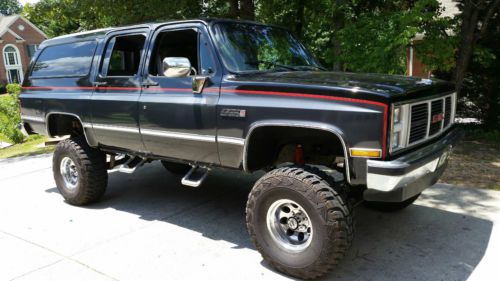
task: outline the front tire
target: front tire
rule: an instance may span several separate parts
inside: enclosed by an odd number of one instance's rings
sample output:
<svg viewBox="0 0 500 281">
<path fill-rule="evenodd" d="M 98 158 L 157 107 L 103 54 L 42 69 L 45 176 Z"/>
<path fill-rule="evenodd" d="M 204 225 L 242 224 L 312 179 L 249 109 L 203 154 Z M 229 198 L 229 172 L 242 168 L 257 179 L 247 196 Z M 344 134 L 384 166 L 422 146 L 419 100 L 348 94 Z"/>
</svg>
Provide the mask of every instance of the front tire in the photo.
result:
<svg viewBox="0 0 500 281">
<path fill-rule="evenodd" d="M 317 175 L 297 167 L 286 167 L 273 170 L 262 177 L 254 186 L 249 196 L 246 211 L 247 227 L 252 240 L 263 257 L 268 263 L 279 271 L 294 277 L 305 279 L 313 279 L 322 276 L 337 265 L 341 260 L 350 246 L 353 238 L 353 222 L 351 212 L 344 197 L 324 180 Z"/>
<path fill-rule="evenodd" d="M 106 188 L 108 179 L 106 157 L 104 153 L 96 149 L 90 147 L 82 137 L 78 137 L 64 140 L 57 145 L 53 157 L 53 171 L 54 177 L 58 190 L 69 204 L 80 206 L 98 201 L 104 193 Z"/>
</svg>

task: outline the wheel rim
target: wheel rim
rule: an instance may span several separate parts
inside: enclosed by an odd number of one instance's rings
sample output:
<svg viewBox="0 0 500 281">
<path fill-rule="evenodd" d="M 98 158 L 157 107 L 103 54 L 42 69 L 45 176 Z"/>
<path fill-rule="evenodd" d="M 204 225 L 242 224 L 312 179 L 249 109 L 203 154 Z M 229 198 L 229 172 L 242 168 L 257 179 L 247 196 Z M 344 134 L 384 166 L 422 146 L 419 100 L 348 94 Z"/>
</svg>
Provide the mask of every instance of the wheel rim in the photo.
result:
<svg viewBox="0 0 500 281">
<path fill-rule="evenodd" d="M 71 158 L 67 157 L 65 157 L 61 160 L 60 169 L 60 173 L 67 189 L 73 190 L 77 187 L 79 179 L 79 175 L 76 166 L 74 162 Z"/>
<path fill-rule="evenodd" d="M 281 247 L 290 252 L 300 252 L 306 249 L 310 245 L 313 234 L 313 229 L 311 221 L 305 209 L 297 203 L 288 199 L 280 199 L 273 203 L 268 210 L 266 218 L 267 227 L 272 238 Z"/>
</svg>

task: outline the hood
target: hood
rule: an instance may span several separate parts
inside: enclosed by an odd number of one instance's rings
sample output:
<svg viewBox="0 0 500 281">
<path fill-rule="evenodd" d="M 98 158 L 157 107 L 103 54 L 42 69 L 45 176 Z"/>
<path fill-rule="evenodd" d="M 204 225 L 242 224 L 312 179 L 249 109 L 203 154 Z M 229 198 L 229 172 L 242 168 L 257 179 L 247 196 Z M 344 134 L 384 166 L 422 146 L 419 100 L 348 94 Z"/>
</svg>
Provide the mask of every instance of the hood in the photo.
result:
<svg viewBox="0 0 500 281">
<path fill-rule="evenodd" d="M 291 72 L 262 72 L 236 75 L 229 79 L 229 81 L 269 86 L 268 82 L 277 86 L 284 90 L 289 87 L 291 90 L 298 88 L 307 90 L 309 88 L 317 90 L 325 90 L 329 92 L 333 90 L 336 92 L 352 93 L 356 95 L 368 95 L 388 98 L 397 100 L 424 96 L 438 94 L 455 90 L 452 83 L 436 79 L 426 79 L 397 75 L 375 74 L 350 73 L 342 72 L 304 71 L 293 71 Z"/>
</svg>

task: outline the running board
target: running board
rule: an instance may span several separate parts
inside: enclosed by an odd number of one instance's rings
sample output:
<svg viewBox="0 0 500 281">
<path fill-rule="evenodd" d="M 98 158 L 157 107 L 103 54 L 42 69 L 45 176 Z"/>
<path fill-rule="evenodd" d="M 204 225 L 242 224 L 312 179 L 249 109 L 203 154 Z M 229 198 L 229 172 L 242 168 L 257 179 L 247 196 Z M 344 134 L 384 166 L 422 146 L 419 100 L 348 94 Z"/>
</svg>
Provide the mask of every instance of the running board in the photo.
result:
<svg viewBox="0 0 500 281">
<path fill-rule="evenodd" d="M 193 166 L 187 174 L 182 178 L 181 183 L 186 186 L 195 187 L 199 187 L 205 179 L 207 177 L 209 170 L 206 168 L 201 167 L 197 166 Z"/>
<path fill-rule="evenodd" d="M 117 169 L 119 172 L 126 173 L 130 174 L 135 172 L 137 168 L 138 168 L 144 164 L 147 160 L 146 158 L 136 157 L 131 157 L 131 158 L 127 160 L 124 164 L 118 166 Z"/>
</svg>

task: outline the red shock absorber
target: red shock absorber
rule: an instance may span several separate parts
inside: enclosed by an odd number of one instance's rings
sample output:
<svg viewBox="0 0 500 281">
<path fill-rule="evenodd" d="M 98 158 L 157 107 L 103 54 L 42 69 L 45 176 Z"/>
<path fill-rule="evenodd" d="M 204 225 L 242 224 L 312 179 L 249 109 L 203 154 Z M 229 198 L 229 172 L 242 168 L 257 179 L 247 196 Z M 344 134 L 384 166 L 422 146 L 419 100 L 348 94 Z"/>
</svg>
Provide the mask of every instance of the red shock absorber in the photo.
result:
<svg viewBox="0 0 500 281">
<path fill-rule="evenodd" d="M 305 164 L 304 157 L 303 148 L 301 144 L 297 144 L 295 151 L 295 164 L 298 165 L 303 165 Z"/>
</svg>

